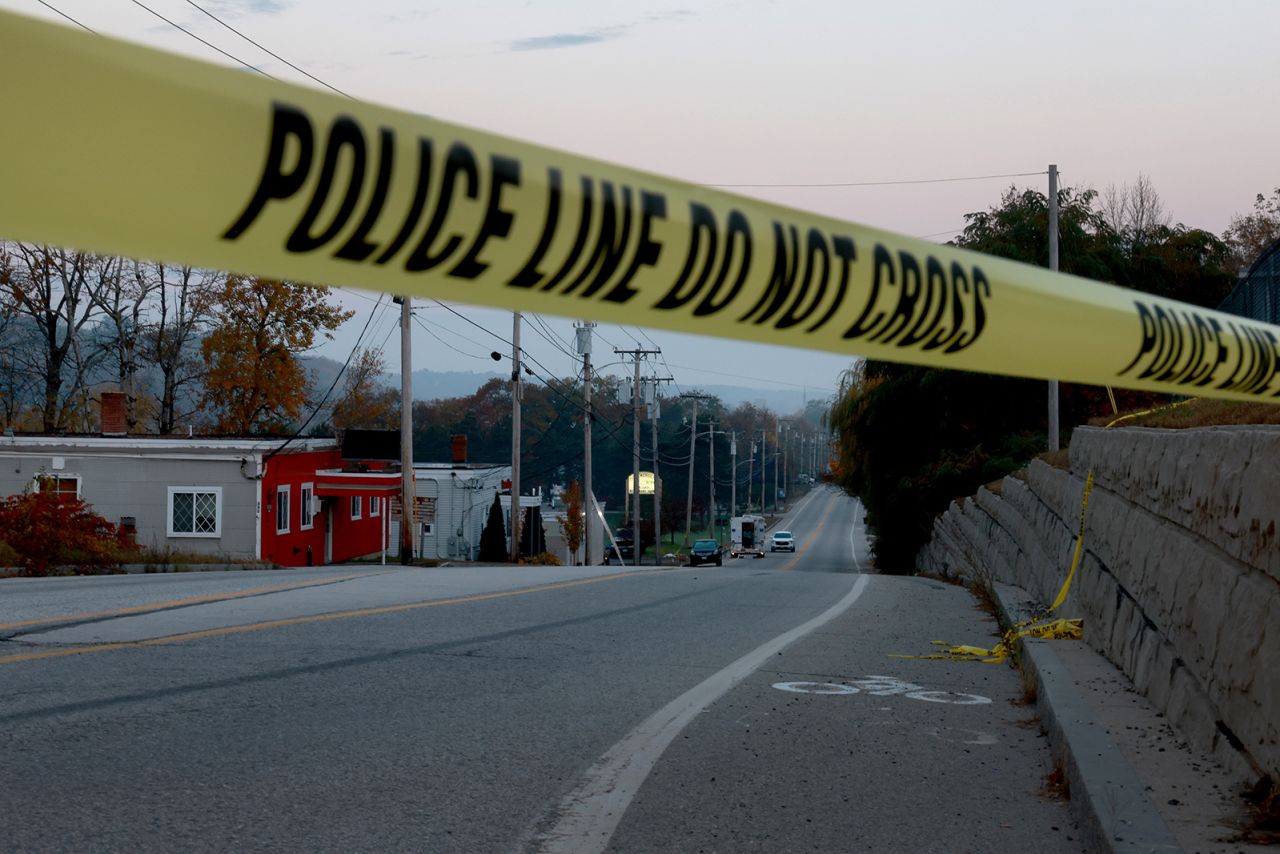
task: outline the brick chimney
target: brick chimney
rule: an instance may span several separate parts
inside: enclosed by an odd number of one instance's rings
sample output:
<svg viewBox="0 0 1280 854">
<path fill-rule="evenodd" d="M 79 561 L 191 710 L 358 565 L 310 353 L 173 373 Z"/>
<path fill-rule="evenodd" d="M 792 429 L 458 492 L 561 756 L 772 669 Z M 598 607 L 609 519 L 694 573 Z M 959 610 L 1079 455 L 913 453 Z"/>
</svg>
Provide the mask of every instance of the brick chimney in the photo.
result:
<svg viewBox="0 0 1280 854">
<path fill-rule="evenodd" d="M 451 442 L 452 460 L 453 464 L 465 464 L 467 461 L 467 436 L 464 434 L 455 434 L 451 436 Z"/>
<path fill-rule="evenodd" d="M 127 429 L 125 399 L 125 393 L 117 391 L 102 391 L 101 396 L 101 435 L 109 437 L 127 435 Z"/>
</svg>

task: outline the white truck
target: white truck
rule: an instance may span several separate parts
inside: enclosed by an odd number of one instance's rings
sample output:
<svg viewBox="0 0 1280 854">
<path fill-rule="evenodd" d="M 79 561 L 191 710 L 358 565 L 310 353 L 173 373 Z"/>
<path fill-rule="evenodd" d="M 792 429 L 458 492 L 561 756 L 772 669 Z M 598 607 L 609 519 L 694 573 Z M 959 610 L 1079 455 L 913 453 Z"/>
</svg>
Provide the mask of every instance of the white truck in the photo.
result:
<svg viewBox="0 0 1280 854">
<path fill-rule="evenodd" d="M 730 523 L 730 557 L 737 558 L 749 555 L 753 555 L 758 558 L 763 558 L 765 554 L 765 518 L 757 515 L 745 515 L 731 518 Z"/>
</svg>

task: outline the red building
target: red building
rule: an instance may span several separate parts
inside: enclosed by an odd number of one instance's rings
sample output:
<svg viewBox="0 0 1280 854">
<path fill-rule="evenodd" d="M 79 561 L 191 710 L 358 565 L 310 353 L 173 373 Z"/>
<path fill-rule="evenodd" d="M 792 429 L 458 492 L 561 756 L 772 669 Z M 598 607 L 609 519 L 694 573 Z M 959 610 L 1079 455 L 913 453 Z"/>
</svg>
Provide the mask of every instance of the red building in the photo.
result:
<svg viewBox="0 0 1280 854">
<path fill-rule="evenodd" d="M 381 552 L 386 544 L 389 498 L 400 490 L 400 473 L 343 471 L 341 452 L 335 447 L 279 454 L 267 460 L 263 480 L 263 498 L 266 504 L 262 515 L 261 558 L 282 565 L 299 566 L 338 562 Z"/>
</svg>

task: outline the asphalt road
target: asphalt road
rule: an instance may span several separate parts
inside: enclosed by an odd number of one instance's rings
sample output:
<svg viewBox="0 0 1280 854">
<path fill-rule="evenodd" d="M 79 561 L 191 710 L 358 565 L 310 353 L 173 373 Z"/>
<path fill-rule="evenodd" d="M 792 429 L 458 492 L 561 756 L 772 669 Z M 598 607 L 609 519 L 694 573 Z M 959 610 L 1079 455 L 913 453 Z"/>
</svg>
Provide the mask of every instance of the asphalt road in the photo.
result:
<svg viewBox="0 0 1280 854">
<path fill-rule="evenodd" d="M 1079 851 L 1065 805 L 1040 793 L 1052 759 L 1019 696 L 1019 676 L 1007 667 L 889 657 L 926 651 L 932 638 L 989 644 L 994 627 L 965 590 L 927 580 L 860 574 L 868 553 L 855 502 L 821 489 L 802 502 L 787 523 L 800 540 L 799 552 L 694 569 L 546 568 L 384 569 L 364 567 L 277 573 L 0 583 L 0 838 L 5 851 L 342 850 L 449 851 Z"/>
</svg>

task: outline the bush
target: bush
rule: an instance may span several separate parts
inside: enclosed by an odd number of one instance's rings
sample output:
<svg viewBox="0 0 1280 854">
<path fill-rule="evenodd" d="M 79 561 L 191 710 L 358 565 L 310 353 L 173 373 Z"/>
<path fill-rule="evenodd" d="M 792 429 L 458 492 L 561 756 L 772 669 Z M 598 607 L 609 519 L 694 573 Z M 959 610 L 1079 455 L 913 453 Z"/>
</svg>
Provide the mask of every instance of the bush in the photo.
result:
<svg viewBox="0 0 1280 854">
<path fill-rule="evenodd" d="M 509 556 L 505 523 L 499 497 L 496 493 L 490 508 L 487 520 L 481 534 L 479 556 L 479 560 L 487 563 L 508 561 Z"/>
<path fill-rule="evenodd" d="M 556 555 L 549 552 L 544 551 L 534 557 L 528 558 L 521 562 L 530 565 L 557 566 L 563 565 L 561 561 Z"/>
<path fill-rule="evenodd" d="M 50 492 L 34 492 L 0 499 L 0 529 L 16 563 L 27 576 L 43 576 L 60 566 L 80 570 L 121 565 L 135 553 L 136 547 L 126 532 L 103 517 L 93 513 L 82 499 Z"/>
</svg>

